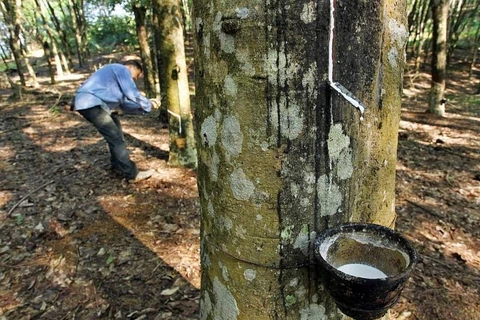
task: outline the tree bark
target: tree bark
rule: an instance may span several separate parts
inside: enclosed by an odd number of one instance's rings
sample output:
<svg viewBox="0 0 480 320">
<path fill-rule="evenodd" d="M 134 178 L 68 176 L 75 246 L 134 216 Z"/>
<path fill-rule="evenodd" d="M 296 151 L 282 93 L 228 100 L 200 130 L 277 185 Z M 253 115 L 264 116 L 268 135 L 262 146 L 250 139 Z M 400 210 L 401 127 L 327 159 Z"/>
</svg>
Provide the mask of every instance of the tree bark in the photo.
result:
<svg viewBox="0 0 480 320">
<path fill-rule="evenodd" d="M 83 24 L 84 18 L 79 15 L 84 12 L 82 9 L 81 13 L 75 0 L 68 0 L 68 8 L 72 25 L 71 28 L 74 34 L 76 50 L 79 67 L 83 67 L 85 63 L 86 56 L 84 40 Z"/>
<path fill-rule="evenodd" d="M 431 86 L 429 100 L 429 104 L 427 112 L 441 116 L 445 116 L 445 104 L 442 100 L 444 99 L 445 84 L 447 61 L 447 27 L 449 3 L 447 0 L 432 0 L 432 4 L 433 34 L 432 41 Z"/>
<path fill-rule="evenodd" d="M 159 115 L 160 122 L 168 123 L 168 116 L 166 96 L 166 89 L 165 77 L 160 76 L 160 72 L 165 68 L 163 65 L 161 49 L 162 38 L 161 21 L 161 15 L 160 15 L 162 4 L 162 0 L 152 0 L 152 18 L 154 33 L 155 44 L 154 47 L 155 60 L 157 65 L 158 81 L 160 96 L 161 103 Z"/>
<path fill-rule="evenodd" d="M 21 90 L 18 90 L 18 86 L 14 83 L 6 69 L 5 76 L 13 92 L 13 96 L 17 96 L 18 95 L 17 92 L 20 91 L 19 93 L 21 96 Z M 5 66 L 8 66 L 8 58 L 3 47 L 1 45 L 0 48 L 1 52 L 0 55 L 2 60 Z"/>
<path fill-rule="evenodd" d="M 477 19 L 478 21 L 478 16 L 480 8 L 480 1 L 476 0 L 464 0 L 457 3 L 454 1 L 449 4 L 448 22 L 447 31 L 448 29 L 447 52 L 447 64 L 450 60 L 454 51 L 457 47 L 460 36 L 464 30 L 466 26 L 473 22 Z"/>
<path fill-rule="evenodd" d="M 53 58 L 55 62 L 55 66 L 57 71 L 57 75 L 61 78 L 63 77 L 63 71 L 62 66 L 58 52 L 55 37 L 50 27 L 47 22 L 45 11 L 43 5 L 38 0 L 34 0 L 36 5 L 42 22 L 42 26 L 47 33 L 49 40 L 49 42 L 45 40 L 43 41 L 45 54 L 48 60 L 47 62 L 49 67 L 49 71 L 51 78 L 51 84 L 55 84 L 55 73 L 52 67 L 51 60 Z"/>
<path fill-rule="evenodd" d="M 2 0 L 1 7 L 3 16 L 9 32 L 8 39 L 8 43 L 16 64 L 21 86 L 24 87 L 26 83 L 24 72 L 24 68 L 22 62 L 22 52 L 20 40 L 20 20 L 18 14 L 21 5 L 21 1 Z"/>
<path fill-rule="evenodd" d="M 169 115 L 170 148 L 169 153 L 169 163 L 175 166 L 196 167 L 197 163 L 195 144 L 193 133 L 193 124 L 190 105 L 190 96 L 184 46 L 183 29 L 182 18 L 180 9 L 179 0 L 161 0 L 159 3 L 159 9 L 158 20 L 160 24 L 159 29 L 161 32 L 158 45 L 160 50 L 160 58 L 159 75 L 161 79 L 161 89 L 166 98 L 166 105 Z"/>
<path fill-rule="evenodd" d="M 73 65 L 71 54 L 71 47 L 68 40 L 67 32 L 63 29 L 54 9 L 49 1 L 45 1 L 50 13 L 51 20 L 55 27 L 56 32 L 59 34 L 63 48 L 61 51 L 61 57 L 66 73 L 70 75 L 70 66 Z"/>
<path fill-rule="evenodd" d="M 136 28 L 140 49 L 140 53 L 143 66 L 144 70 L 144 79 L 145 89 L 146 95 L 150 98 L 157 98 L 158 94 L 156 90 L 155 77 L 155 70 L 153 62 L 151 55 L 151 51 L 150 46 L 148 40 L 148 34 L 146 24 L 146 19 L 147 7 L 133 3 L 132 8 L 135 18 Z"/>
<path fill-rule="evenodd" d="M 469 73 L 469 78 L 471 78 L 473 74 L 473 71 L 475 67 L 477 56 L 479 49 L 478 49 L 480 45 L 480 24 L 478 24 L 476 29 L 473 41 L 472 51 L 472 55 Z M 480 93 L 480 91 L 476 93 Z"/>
<path fill-rule="evenodd" d="M 49 43 L 46 41 L 43 42 L 44 55 L 47 61 L 48 69 L 50 77 L 50 82 L 51 84 L 55 84 L 55 74 L 53 66 L 51 62 L 52 58 L 52 54 Z"/>
<path fill-rule="evenodd" d="M 393 227 L 395 219 L 394 195 L 397 136 L 400 109 L 405 45 L 408 34 L 406 27 L 406 1 L 361 1 L 349 0 L 334 4 L 334 27 L 332 45 L 330 51 L 330 1 L 252 1 L 248 2 L 199 0 L 194 3 L 194 15 L 196 62 L 196 133 L 199 158 L 198 181 L 202 212 L 201 243 L 202 277 L 201 319 L 342 319 L 342 315 L 324 290 L 317 272 L 312 241 L 319 231 L 350 221 L 375 223 Z M 362 100 L 367 107 L 362 122 L 358 111 L 328 85 L 330 75 Z"/>
</svg>

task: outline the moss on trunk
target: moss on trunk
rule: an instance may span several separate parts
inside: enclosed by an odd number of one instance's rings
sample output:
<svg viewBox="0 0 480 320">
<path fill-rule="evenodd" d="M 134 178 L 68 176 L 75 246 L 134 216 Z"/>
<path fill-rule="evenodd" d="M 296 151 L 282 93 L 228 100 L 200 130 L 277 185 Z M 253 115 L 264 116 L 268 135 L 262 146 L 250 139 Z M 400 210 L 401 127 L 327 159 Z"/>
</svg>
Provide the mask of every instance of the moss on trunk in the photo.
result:
<svg viewBox="0 0 480 320">
<path fill-rule="evenodd" d="M 330 3 L 323 1 L 274 1 L 234 2 L 224 1 L 197 1 L 194 6 L 196 47 L 196 136 L 199 155 L 198 181 L 202 210 L 202 319 L 222 318 L 228 314 L 228 319 L 339 319 L 343 317 L 324 290 L 316 270 L 312 241 L 318 231 L 349 221 L 369 221 L 391 226 L 394 219 L 394 190 L 396 151 L 406 30 L 406 1 L 394 2 L 345 1 L 335 7 L 335 21 L 333 48 L 334 63 L 332 75 L 367 105 L 363 123 L 357 110 L 328 86 L 329 58 Z"/>
</svg>

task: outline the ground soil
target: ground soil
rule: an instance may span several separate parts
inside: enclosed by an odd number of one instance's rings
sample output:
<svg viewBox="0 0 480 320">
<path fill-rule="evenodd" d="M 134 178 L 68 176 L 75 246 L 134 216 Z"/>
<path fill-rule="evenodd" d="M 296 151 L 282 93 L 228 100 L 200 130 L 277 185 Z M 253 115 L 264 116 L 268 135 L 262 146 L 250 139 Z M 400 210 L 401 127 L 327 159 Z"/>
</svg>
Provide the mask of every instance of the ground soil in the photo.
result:
<svg viewBox="0 0 480 320">
<path fill-rule="evenodd" d="M 0 319 L 198 319 L 200 274 L 199 261 L 199 207 L 195 171 L 168 166 L 168 131 L 156 120 L 157 113 L 145 117 L 123 116 L 121 120 L 132 157 L 141 168 L 153 168 L 157 171 L 151 179 L 137 183 L 129 183 L 108 170 L 109 156 L 104 142 L 94 129 L 76 113 L 65 110 L 63 106 L 87 74 L 77 72 L 51 86 L 46 76 L 40 89 L 30 89 L 19 99 L 11 99 L 11 90 L 2 91 L 0 108 Z M 404 100 L 399 135 L 397 175 L 397 227 L 419 250 L 419 262 L 399 301 L 391 311 L 391 319 L 426 319 L 480 320 L 479 290 L 480 283 L 480 99 L 476 91 L 480 83 L 478 72 L 468 79 L 467 64 L 458 61 L 449 73 L 447 115 L 445 119 L 425 113 L 429 84 L 428 73 L 409 70 L 405 78 Z"/>
</svg>

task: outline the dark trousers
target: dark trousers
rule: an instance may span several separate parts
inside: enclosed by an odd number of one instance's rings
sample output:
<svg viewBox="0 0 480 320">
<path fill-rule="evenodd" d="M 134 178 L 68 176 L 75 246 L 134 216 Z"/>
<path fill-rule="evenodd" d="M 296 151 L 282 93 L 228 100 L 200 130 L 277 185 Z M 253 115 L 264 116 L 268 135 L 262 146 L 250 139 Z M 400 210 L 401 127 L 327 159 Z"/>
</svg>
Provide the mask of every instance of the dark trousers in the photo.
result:
<svg viewBox="0 0 480 320">
<path fill-rule="evenodd" d="M 92 123 L 99 132 L 105 139 L 107 141 L 111 156 L 111 163 L 112 169 L 120 171 L 123 174 L 129 179 L 134 179 L 138 172 L 138 170 L 134 162 L 130 160 L 129 154 L 127 150 L 120 122 L 116 115 L 111 115 L 99 106 L 96 106 L 91 108 L 78 111 L 85 119 Z"/>
</svg>

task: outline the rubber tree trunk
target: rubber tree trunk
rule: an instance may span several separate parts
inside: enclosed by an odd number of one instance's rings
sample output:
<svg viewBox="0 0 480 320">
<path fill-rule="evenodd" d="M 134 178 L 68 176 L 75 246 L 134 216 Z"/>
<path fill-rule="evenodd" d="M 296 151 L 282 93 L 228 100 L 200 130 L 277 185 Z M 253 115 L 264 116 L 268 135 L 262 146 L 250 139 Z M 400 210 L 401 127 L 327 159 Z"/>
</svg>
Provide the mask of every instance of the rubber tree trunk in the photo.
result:
<svg viewBox="0 0 480 320">
<path fill-rule="evenodd" d="M 431 87 L 429 101 L 428 112 L 436 114 L 440 116 L 445 116 L 445 104 L 443 100 L 444 98 L 447 61 L 447 28 L 448 22 L 449 0 L 431 0 L 433 25 L 432 52 L 432 56 Z"/>
<path fill-rule="evenodd" d="M 148 41 L 147 22 L 146 24 L 147 7 L 140 4 L 135 3 L 131 5 L 134 13 L 135 18 L 136 30 L 138 38 L 140 49 L 140 53 L 143 66 L 144 70 L 144 82 L 146 95 L 150 98 L 157 98 L 158 93 L 156 92 L 155 75 L 155 71 L 153 61 L 152 59 L 150 46 Z"/>
<path fill-rule="evenodd" d="M 176 166 L 191 167 L 197 167 L 197 157 L 193 131 L 193 124 L 190 103 L 190 96 L 186 63 L 184 45 L 182 16 L 181 14 L 179 0 L 161 0 L 159 3 L 159 12 L 158 14 L 161 34 L 158 45 L 160 49 L 159 77 L 164 79 L 160 81 L 162 90 L 166 96 L 166 102 L 169 115 L 169 129 L 170 139 L 169 164 Z"/>
<path fill-rule="evenodd" d="M 198 181 L 202 212 L 201 239 L 202 277 L 201 319 L 342 319 L 342 315 L 324 290 L 316 270 L 312 242 L 318 231 L 350 221 L 371 222 L 393 227 L 395 219 L 394 195 L 397 136 L 400 111 L 405 44 L 408 34 L 406 27 L 406 1 L 363 1 L 349 0 L 334 4 L 334 29 L 330 38 L 330 1 L 268 1 L 199 0 L 194 2 L 194 16 L 196 61 L 196 135 L 199 158 Z M 328 85 L 329 78 L 340 83 L 358 97 L 367 107 L 362 122 L 360 112 Z"/>
<path fill-rule="evenodd" d="M 21 96 L 21 90 L 19 90 L 17 85 L 14 83 L 9 74 L 9 72 L 5 72 L 5 76 L 13 92 L 13 96 L 19 95 L 16 93 L 19 92 Z M 8 58 L 7 53 L 6 53 L 4 48 L 0 46 L 1 53 L 0 54 L 2 60 L 5 66 L 8 66 Z"/>
<path fill-rule="evenodd" d="M 50 44 L 46 41 L 43 42 L 44 56 L 46 57 L 48 68 L 48 72 L 50 76 L 50 84 L 55 84 L 55 72 L 51 61 L 52 55 L 50 47 Z"/>
<path fill-rule="evenodd" d="M 52 57 L 55 62 L 56 71 L 59 78 L 62 79 L 64 75 L 60 58 L 57 48 L 56 41 L 53 31 L 48 24 L 45 9 L 40 1 L 35 0 L 35 3 L 42 22 L 42 27 L 46 32 L 48 36 L 48 41 L 44 38 L 43 44 L 45 55 L 47 58 L 47 64 L 48 64 L 51 81 L 51 84 L 55 84 L 55 73 L 53 69 L 53 65 L 51 63 Z"/>
<path fill-rule="evenodd" d="M 83 67 L 85 64 L 86 56 L 86 52 L 85 50 L 86 44 L 83 43 L 84 38 L 83 35 L 83 25 L 82 21 L 85 20 L 80 15 L 83 10 L 80 13 L 79 6 L 83 4 L 77 4 L 75 0 L 68 0 L 68 8 L 70 16 L 71 25 L 71 29 L 74 34 L 75 44 L 75 48 L 77 55 L 78 63 L 79 67 Z"/>
<path fill-rule="evenodd" d="M 2 13 L 9 32 L 8 37 L 8 41 L 9 47 L 14 59 L 17 69 L 19 76 L 20 84 L 22 87 L 26 85 L 26 82 L 24 74 L 24 68 L 22 62 L 22 52 L 20 39 L 21 21 L 21 1 L 17 0 L 13 1 L 9 0 L 2 0 L 0 4 Z"/>
<path fill-rule="evenodd" d="M 161 25 L 162 26 L 161 19 L 162 21 L 161 12 L 162 4 L 162 0 L 152 0 L 152 17 L 154 36 L 154 53 L 157 67 L 158 79 L 158 85 L 160 93 L 160 98 L 161 102 L 159 118 L 163 123 L 168 123 L 168 116 L 166 94 L 166 87 L 165 78 L 160 76 L 160 71 L 164 69 L 161 50 L 161 44 L 163 40 Z"/>
<path fill-rule="evenodd" d="M 55 13 L 55 11 L 52 6 L 51 2 L 45 1 L 48 7 L 49 12 L 51 20 L 55 26 L 55 30 L 60 37 L 62 45 L 60 52 L 63 65 L 66 73 L 70 75 L 70 68 L 73 64 L 71 54 L 71 48 L 70 44 L 68 40 L 67 31 L 62 28 L 60 21 Z M 60 8 L 63 12 L 63 8 L 61 5 Z"/>
</svg>

